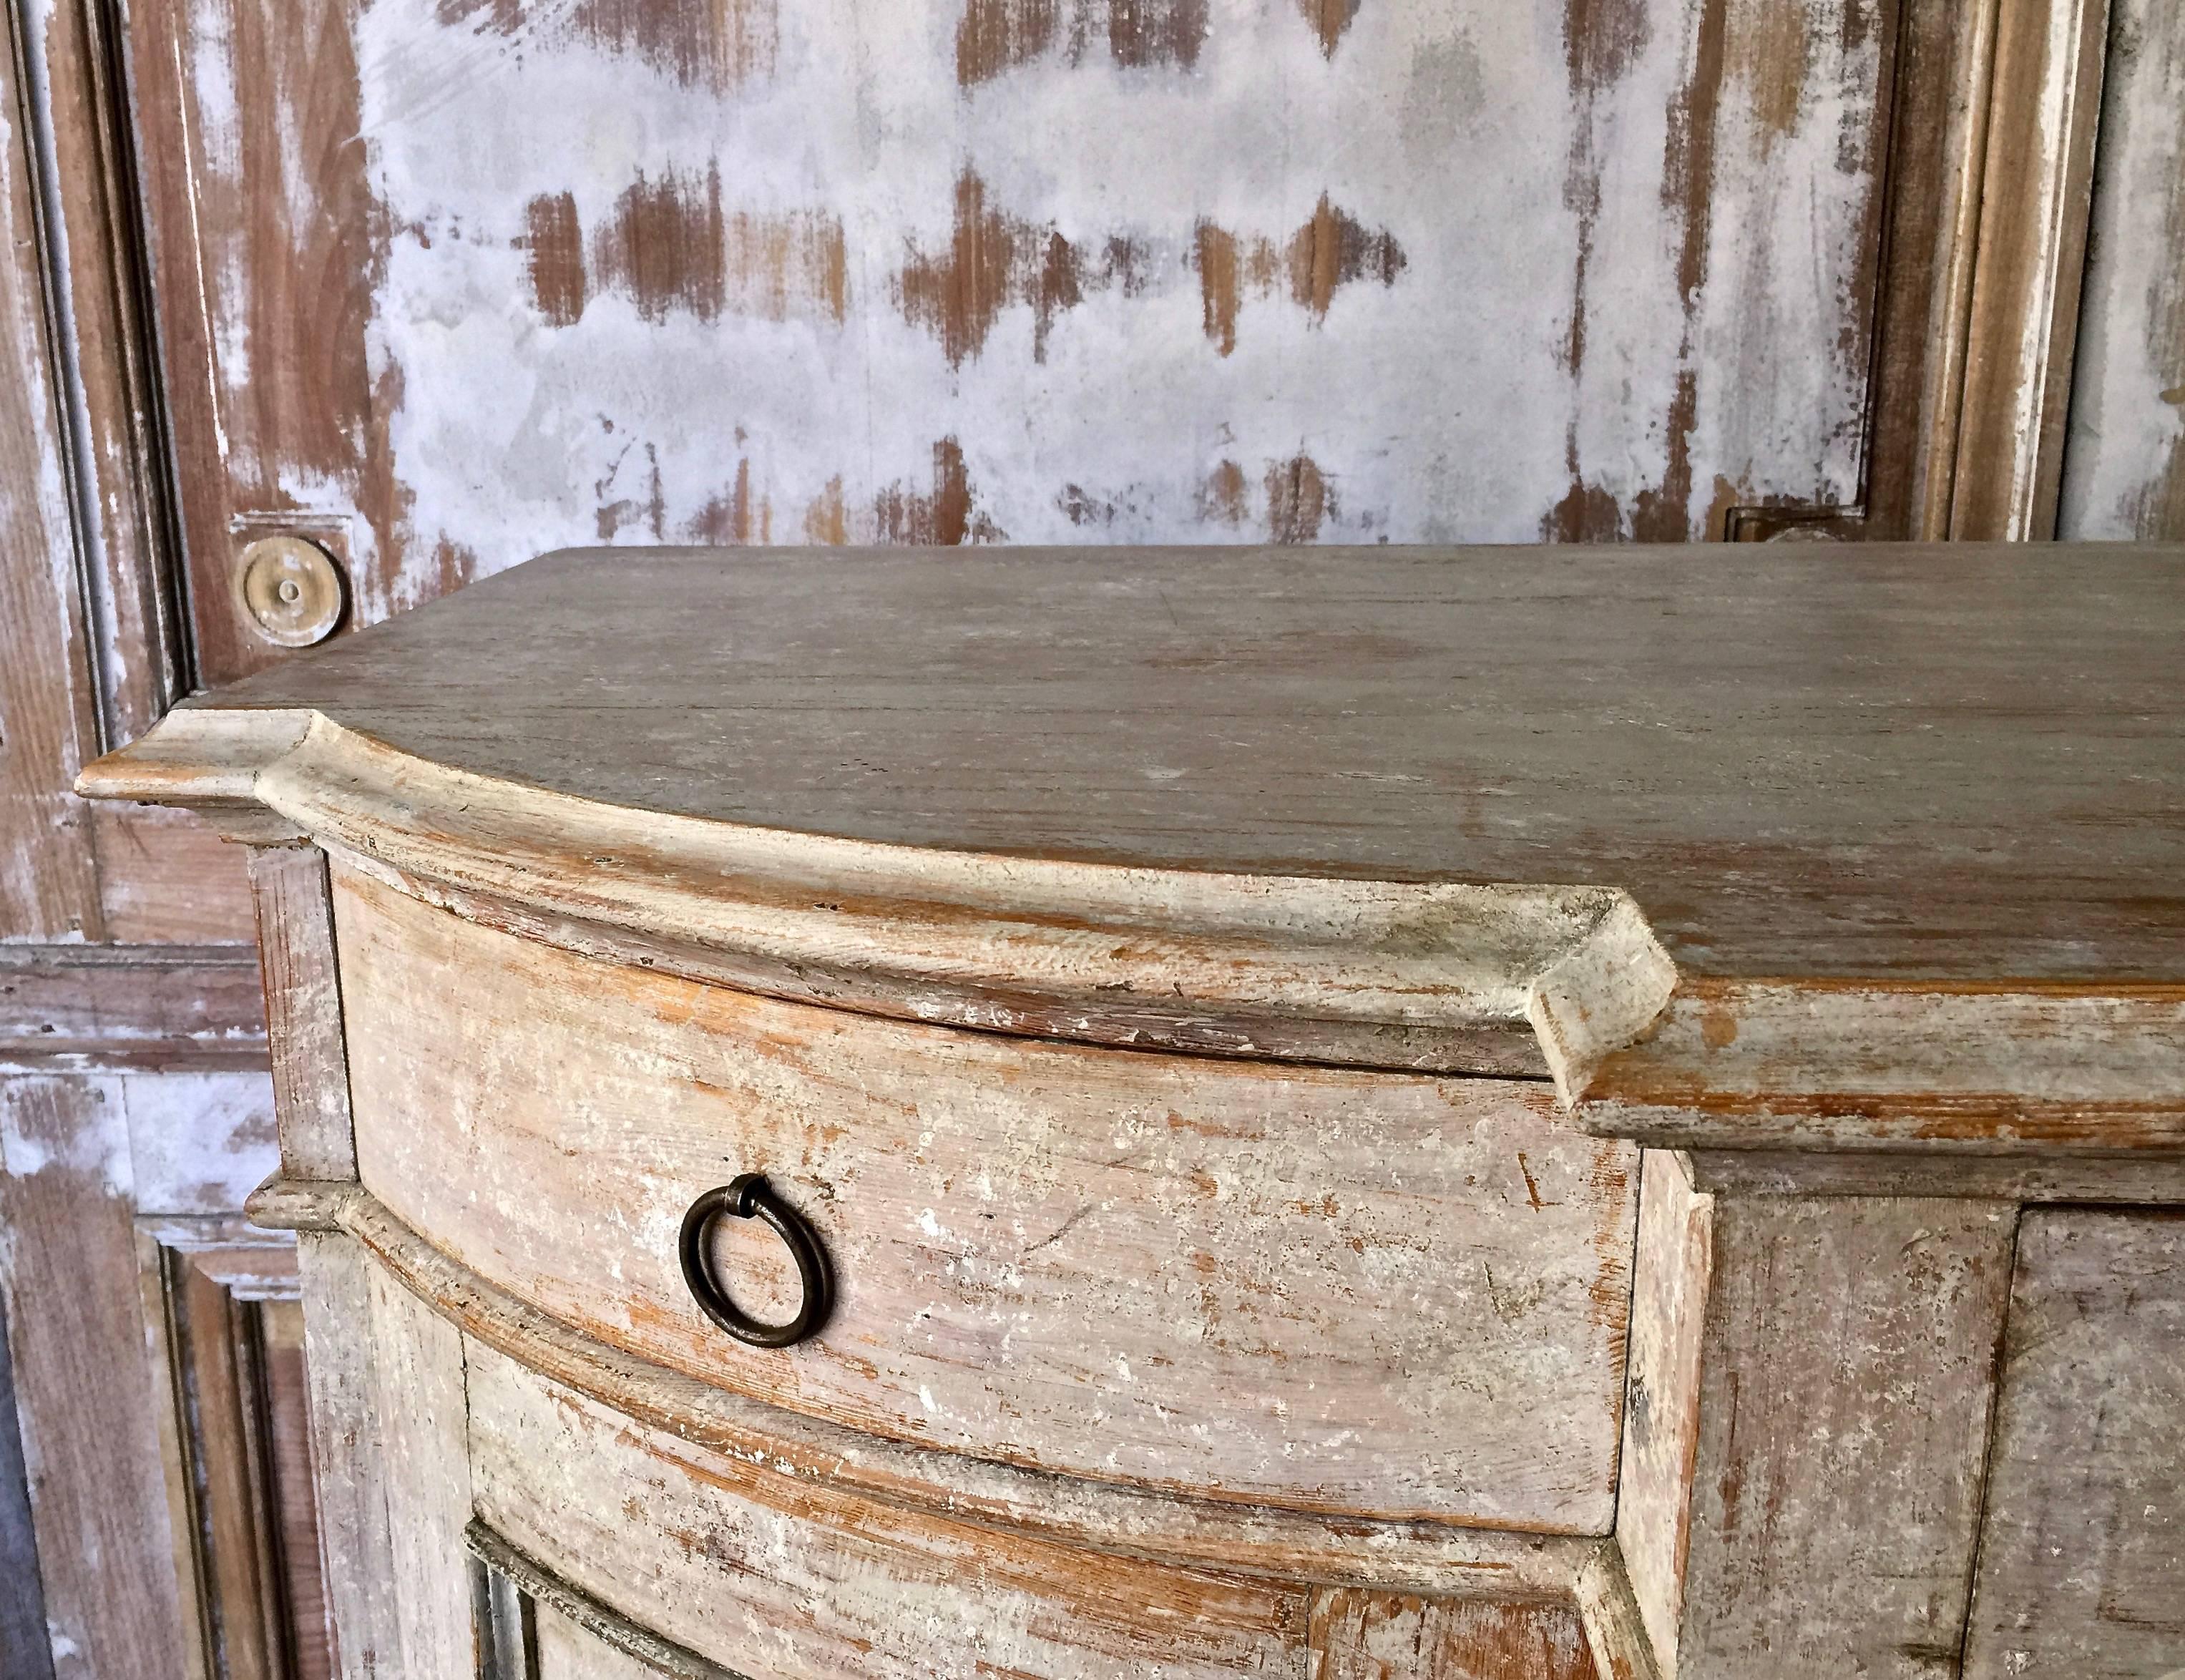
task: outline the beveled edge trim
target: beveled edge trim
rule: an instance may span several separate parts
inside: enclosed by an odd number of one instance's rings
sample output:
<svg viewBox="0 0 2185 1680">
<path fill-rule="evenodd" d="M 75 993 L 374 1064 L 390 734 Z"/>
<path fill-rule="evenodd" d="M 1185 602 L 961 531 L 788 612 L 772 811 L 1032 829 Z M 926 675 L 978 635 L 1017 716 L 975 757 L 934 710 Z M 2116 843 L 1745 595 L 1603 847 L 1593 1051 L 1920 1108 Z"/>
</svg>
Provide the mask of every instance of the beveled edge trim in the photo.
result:
<svg viewBox="0 0 2185 1680">
<path fill-rule="evenodd" d="M 1383 882 L 1139 868 L 882 845 L 631 810 L 457 770 L 412 756 L 307 711 L 178 708 L 141 740 L 85 769 L 79 791 L 206 809 L 238 833 L 310 840 L 339 864 L 470 919 L 595 957 L 801 1001 L 941 1024 L 1126 1047 L 1422 1072 L 1550 1076 L 1582 1129 L 1662 1148 L 2185 1155 L 2185 986 L 1681 977 L 1629 895 L 1608 887 Z"/>
<path fill-rule="evenodd" d="M 253 1196 L 250 1206 L 289 1228 L 342 1232 L 357 1242 L 402 1285 L 457 1328 L 528 1370 L 689 1445 L 786 1476 L 838 1486 L 879 1504 L 1025 1533 L 1141 1560 L 1288 1581 L 1502 1600 L 1568 1602 L 1579 1570 L 1607 1538 L 1303 1513 L 1157 1493 L 898 1443 L 788 1411 L 645 1361 L 596 1342 L 498 1288 L 432 1246 L 360 1186 L 273 1181 Z"/>
<path fill-rule="evenodd" d="M 1661 1680 L 1661 1669 L 1631 1585 L 1619 1543 L 1612 1538 L 1604 1542 L 1582 1564 L 1573 1582 L 1573 1597 L 1600 1680 Z"/>
<path fill-rule="evenodd" d="M 140 741 L 87 767 L 77 783 L 85 795 L 187 805 L 240 822 L 253 804 L 261 816 L 253 838 L 288 831 L 316 842 L 339 863 L 474 918 L 673 972 L 908 1019 L 1096 1042 L 1453 1072 L 1550 1074 L 1568 1096 L 1598 1056 L 1639 1032 L 1668 998 L 1674 970 L 1629 896 L 1616 889 L 1528 885 L 1415 884 L 1132 868 L 886 845 L 634 810 L 455 769 L 405 753 L 310 712 L 179 708 Z"/>
<path fill-rule="evenodd" d="M 473 1515 L 462 1537 L 466 1549 L 489 1570 L 503 1576 L 528 1597 L 546 1605 L 605 1644 L 670 1680 L 751 1680 L 739 1671 L 729 1669 L 643 1627 L 568 1582 L 511 1543 L 483 1519 Z"/>
<path fill-rule="evenodd" d="M 1596 1059 L 1575 1112 L 1583 1129 L 1665 1149 L 1794 1154 L 2046 1156 L 2078 1160 L 2185 1158 L 2185 985 L 1961 985 L 1685 978 L 1659 1015 L 1636 1040 Z"/>
</svg>

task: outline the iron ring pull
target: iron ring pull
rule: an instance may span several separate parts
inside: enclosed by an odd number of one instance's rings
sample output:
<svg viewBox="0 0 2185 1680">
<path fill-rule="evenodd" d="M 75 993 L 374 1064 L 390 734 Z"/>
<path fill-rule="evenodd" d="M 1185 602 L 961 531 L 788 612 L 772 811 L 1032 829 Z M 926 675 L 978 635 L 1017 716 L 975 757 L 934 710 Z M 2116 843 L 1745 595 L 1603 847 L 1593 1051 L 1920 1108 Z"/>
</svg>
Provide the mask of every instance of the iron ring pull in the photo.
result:
<svg viewBox="0 0 2185 1680">
<path fill-rule="evenodd" d="M 809 1223 L 773 1190 L 762 1174 L 746 1172 L 724 1186 L 707 1191 L 690 1204 L 681 1224 L 679 1247 L 681 1269 L 688 1288 L 706 1315 L 727 1332 L 748 1344 L 769 1348 L 787 1348 L 814 1334 L 825 1321 L 833 1304 L 833 1281 L 826 1257 Z M 767 1324 L 753 1318 L 735 1304 L 713 1274 L 709 1241 L 717 1223 L 724 1217 L 746 1219 L 760 1217 L 781 1239 L 795 1261 L 802 1282 L 802 1302 L 797 1314 L 785 1324 Z"/>
</svg>

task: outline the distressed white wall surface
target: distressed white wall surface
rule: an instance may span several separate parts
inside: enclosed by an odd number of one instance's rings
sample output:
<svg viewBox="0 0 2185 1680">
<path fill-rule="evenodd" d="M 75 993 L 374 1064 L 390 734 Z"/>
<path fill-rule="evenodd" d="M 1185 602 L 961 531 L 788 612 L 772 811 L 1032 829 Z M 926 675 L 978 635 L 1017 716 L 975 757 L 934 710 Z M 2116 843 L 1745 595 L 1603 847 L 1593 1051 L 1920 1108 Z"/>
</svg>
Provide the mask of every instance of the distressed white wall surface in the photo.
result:
<svg viewBox="0 0 2185 1680">
<path fill-rule="evenodd" d="M 271 31 L 243 0 L 170 0 L 174 74 L 146 103 L 191 163 L 159 234 L 202 287 L 195 354 L 209 399 L 177 426 L 225 479 L 226 512 L 193 524 L 201 549 L 226 541 L 223 519 L 298 513 L 343 521 L 366 619 L 558 544 L 605 541 L 1486 540 L 1718 534 L 1731 504 L 1855 500 L 1865 410 L 1886 8 L 1876 0 L 1568 0 L 1561 7 L 1409 0 L 480 0 L 419 7 L 309 0 L 293 29 Z"/>
</svg>

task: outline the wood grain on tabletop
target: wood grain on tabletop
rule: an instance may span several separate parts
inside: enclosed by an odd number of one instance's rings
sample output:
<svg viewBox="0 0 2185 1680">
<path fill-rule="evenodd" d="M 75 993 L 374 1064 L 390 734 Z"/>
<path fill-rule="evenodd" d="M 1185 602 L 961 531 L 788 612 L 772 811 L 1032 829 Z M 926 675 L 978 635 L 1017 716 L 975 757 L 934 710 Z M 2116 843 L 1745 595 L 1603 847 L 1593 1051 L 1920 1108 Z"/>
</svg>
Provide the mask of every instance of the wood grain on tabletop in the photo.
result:
<svg viewBox="0 0 2185 1680">
<path fill-rule="evenodd" d="M 2185 966 L 2185 837 L 2173 784 L 2185 751 L 2185 552 L 2175 548 L 1715 546 L 1638 550 L 1029 550 L 974 561 L 939 552 L 577 551 L 544 559 L 214 696 L 215 707 L 305 706 L 425 759 L 625 806 L 901 844 L 1178 868 L 1612 885 L 1628 889 L 1686 972 L 1964 980 L 2176 980 Z"/>
</svg>

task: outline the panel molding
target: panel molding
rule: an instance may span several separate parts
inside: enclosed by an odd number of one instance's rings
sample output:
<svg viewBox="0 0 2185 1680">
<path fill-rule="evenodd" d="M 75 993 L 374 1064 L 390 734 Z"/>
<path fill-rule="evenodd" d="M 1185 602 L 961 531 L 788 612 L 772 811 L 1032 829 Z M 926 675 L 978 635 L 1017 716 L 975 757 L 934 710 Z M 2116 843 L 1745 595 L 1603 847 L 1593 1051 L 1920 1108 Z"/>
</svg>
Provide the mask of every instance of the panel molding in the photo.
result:
<svg viewBox="0 0 2185 1680">
<path fill-rule="evenodd" d="M 137 1236 L 149 1344 L 172 1403 L 161 1411 L 161 1436 L 190 1680 L 331 1680 L 332 1634 L 320 1558 L 305 1397 L 299 1283 L 294 1238 L 254 1230 L 238 1218 L 139 1220 Z"/>
<path fill-rule="evenodd" d="M 542 1605 L 646 1669 L 674 1680 L 749 1680 L 749 1677 L 721 1666 L 635 1623 L 557 1575 L 511 1544 L 482 1520 L 474 1518 L 465 1531 L 463 1541 L 474 1562 L 481 1680 L 555 1680 L 539 1670 L 534 1608 Z"/>
<path fill-rule="evenodd" d="M 126 946 L 0 945 L 0 1077 L 11 1071 L 57 1072 L 112 1069 L 255 1069 L 266 1065 L 268 1048 L 258 964 L 249 946 Z"/>
</svg>

